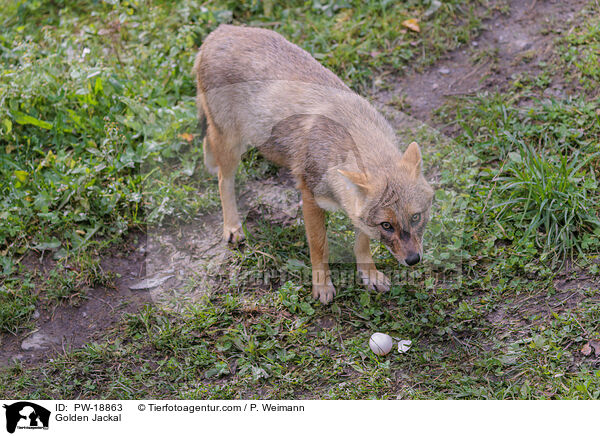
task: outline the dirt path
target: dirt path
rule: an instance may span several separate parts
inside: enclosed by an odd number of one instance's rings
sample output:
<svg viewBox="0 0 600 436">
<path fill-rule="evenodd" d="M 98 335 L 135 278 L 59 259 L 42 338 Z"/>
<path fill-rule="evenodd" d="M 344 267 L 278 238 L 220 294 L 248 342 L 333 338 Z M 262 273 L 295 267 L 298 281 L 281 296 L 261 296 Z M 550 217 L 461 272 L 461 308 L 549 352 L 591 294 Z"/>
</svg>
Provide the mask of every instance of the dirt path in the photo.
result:
<svg viewBox="0 0 600 436">
<path fill-rule="evenodd" d="M 132 232 L 127 243 L 123 244 L 119 252 L 108 252 L 102 260 L 101 266 L 104 271 L 116 273 L 115 288 L 98 286 L 85 291 L 85 296 L 80 303 L 75 305 L 61 304 L 52 304 L 40 305 L 34 315 L 36 326 L 33 330 L 20 335 L 0 334 L 0 366 L 6 366 L 15 361 L 30 364 L 94 341 L 102 342 L 108 329 L 119 321 L 125 312 L 133 313 L 150 301 L 148 294 L 132 292 L 126 284 L 143 274 L 145 261 L 144 257 L 139 250 L 145 239 L 143 235 Z M 22 261 L 28 270 L 37 270 L 44 278 L 57 262 L 32 251 Z"/>
<path fill-rule="evenodd" d="M 131 243 L 128 251 L 111 255 L 102 261 L 103 267 L 117 275 L 115 290 L 99 287 L 89 291 L 89 298 L 78 307 L 59 306 L 53 309 L 41 310 L 36 321 L 37 329 L 20 336 L 0 334 L 0 365 L 7 365 L 16 360 L 30 364 L 94 340 L 101 340 L 106 331 L 119 320 L 125 311 L 135 311 L 144 304 L 157 302 L 156 293 L 160 286 L 153 291 L 131 290 L 131 286 L 143 282 L 145 273 L 154 274 L 166 288 L 183 288 L 189 271 L 199 271 L 208 264 L 205 253 L 210 252 L 211 259 L 223 260 L 228 250 L 220 245 L 219 231 L 203 233 L 199 231 L 186 236 L 188 243 L 193 245 L 184 253 L 180 248 L 181 235 L 159 234 L 146 245 L 143 239 L 136 243 Z M 448 96 L 468 94 L 484 90 L 505 89 L 515 74 L 528 72 L 534 74 L 540 69 L 538 63 L 551 57 L 554 35 L 546 30 L 568 27 L 578 11 L 586 4 L 587 0 L 515 0 L 510 2 L 510 14 L 494 16 L 485 23 L 486 30 L 468 46 L 449 53 L 446 57 L 424 72 L 410 74 L 392 81 L 390 90 L 378 92 L 373 97 L 381 104 L 390 103 L 395 96 L 404 94 L 411 105 L 407 112 L 420 121 L 433 123 L 432 112 L 443 104 Z M 297 194 L 290 183 L 275 199 L 269 194 L 273 189 L 273 180 L 249 184 L 246 193 L 248 199 L 247 210 L 271 210 L 268 214 L 273 220 L 294 219 L 297 213 Z M 550 85 L 545 92 L 557 96 L 563 95 L 567 87 L 558 80 Z M 148 247 L 154 244 L 151 251 L 162 267 L 152 268 L 152 260 L 147 258 Z"/>
<path fill-rule="evenodd" d="M 26 364 L 32 364 L 91 342 L 104 340 L 108 330 L 120 320 L 125 313 L 134 313 L 147 303 L 175 310 L 182 310 L 190 303 L 215 290 L 221 283 L 214 277 L 235 272 L 226 270 L 229 260 L 235 253 L 222 242 L 221 215 L 218 211 L 205 216 L 198 216 L 192 223 L 162 228 L 147 229 L 146 234 L 132 232 L 119 251 L 112 250 L 104 254 L 101 264 L 104 271 L 115 273 L 114 287 L 97 286 L 87 290 L 80 304 L 72 306 L 66 303 L 41 308 L 34 314 L 36 326 L 33 330 L 20 335 L 0 334 L 0 366 L 6 366 L 16 361 Z M 251 233 L 253 217 L 259 216 L 272 222 L 288 222 L 299 219 L 299 195 L 290 176 L 280 174 L 276 177 L 250 181 L 239 189 L 239 202 L 240 212 Z M 55 266 L 56 262 L 38 253 L 31 252 L 22 260 L 29 270 L 36 270 L 45 278 Z"/>
<path fill-rule="evenodd" d="M 508 15 L 498 15 L 484 22 L 485 30 L 467 47 L 462 47 L 448 54 L 438 63 L 422 73 L 414 72 L 391 82 L 391 89 L 374 94 L 374 98 L 385 104 L 390 102 L 397 96 L 404 95 L 409 106 L 406 112 L 423 122 L 433 122 L 432 113 L 444 103 L 448 97 L 471 94 L 482 91 L 505 90 L 510 82 L 520 73 L 529 73 L 534 75 L 541 71 L 540 62 L 549 60 L 552 54 L 553 42 L 557 29 L 568 30 L 577 14 L 588 2 L 588 0 L 512 0 L 510 4 L 510 11 Z M 544 93 L 558 97 L 565 96 L 567 85 L 559 79 L 551 83 Z M 576 91 L 573 87 L 569 85 L 570 91 Z"/>
</svg>

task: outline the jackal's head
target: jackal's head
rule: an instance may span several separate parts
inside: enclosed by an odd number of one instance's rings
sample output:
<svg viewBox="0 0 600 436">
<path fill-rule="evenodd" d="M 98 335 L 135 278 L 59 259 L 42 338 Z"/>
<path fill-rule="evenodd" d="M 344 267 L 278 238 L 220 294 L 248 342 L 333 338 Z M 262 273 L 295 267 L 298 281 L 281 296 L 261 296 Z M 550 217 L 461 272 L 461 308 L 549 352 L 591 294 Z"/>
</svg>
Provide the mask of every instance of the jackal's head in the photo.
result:
<svg viewBox="0 0 600 436">
<path fill-rule="evenodd" d="M 412 142 L 403 155 L 394 162 L 388 162 L 379 168 L 366 168 L 362 171 L 339 170 L 353 189 L 357 196 L 355 213 L 350 214 L 354 224 L 370 237 L 380 239 L 400 263 L 411 266 L 416 264 L 421 260 L 423 253 L 423 234 L 430 217 L 430 210 L 434 192 L 421 173 L 421 154 L 417 142 Z"/>
</svg>

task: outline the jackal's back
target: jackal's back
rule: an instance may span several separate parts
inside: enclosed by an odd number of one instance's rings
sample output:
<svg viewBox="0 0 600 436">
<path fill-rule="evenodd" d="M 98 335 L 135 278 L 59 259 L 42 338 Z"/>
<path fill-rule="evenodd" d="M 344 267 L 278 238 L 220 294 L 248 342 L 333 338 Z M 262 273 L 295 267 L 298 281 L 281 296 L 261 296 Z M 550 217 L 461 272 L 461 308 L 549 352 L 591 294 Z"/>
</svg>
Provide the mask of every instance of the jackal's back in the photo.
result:
<svg viewBox="0 0 600 436">
<path fill-rule="evenodd" d="M 322 177 L 326 168 L 349 157 L 349 152 L 375 168 L 380 167 L 380 163 L 394 161 L 400 156 L 394 131 L 384 118 L 364 99 L 350 89 L 332 72 L 324 67 L 307 52 L 270 30 L 222 25 L 210 34 L 202 44 L 194 65 L 198 90 L 198 106 L 208 119 L 208 123 L 223 140 L 218 144 L 225 144 L 238 157 L 249 147 L 258 147 L 260 151 L 277 164 L 291 168 L 302 166 L 304 172 L 317 173 Z M 215 155 L 225 150 L 213 143 Z"/>
<path fill-rule="evenodd" d="M 206 38 L 196 58 L 194 69 L 198 79 L 198 84 L 204 93 L 212 89 L 243 82 L 277 80 L 295 81 L 315 84 L 349 91 L 349 89 L 338 77 L 315 60 L 308 52 L 293 44 L 277 33 L 269 30 L 228 25 L 221 25 Z"/>
</svg>

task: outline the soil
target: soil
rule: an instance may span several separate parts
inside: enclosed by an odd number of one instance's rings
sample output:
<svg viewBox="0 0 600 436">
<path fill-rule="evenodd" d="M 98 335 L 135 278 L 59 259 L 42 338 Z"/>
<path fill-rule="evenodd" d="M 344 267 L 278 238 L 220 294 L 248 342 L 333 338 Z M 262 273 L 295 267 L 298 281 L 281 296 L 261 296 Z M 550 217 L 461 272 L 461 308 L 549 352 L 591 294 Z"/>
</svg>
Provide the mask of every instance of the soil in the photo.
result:
<svg viewBox="0 0 600 436">
<path fill-rule="evenodd" d="M 375 98 L 383 103 L 390 103 L 395 97 L 403 95 L 409 107 L 403 110 L 419 120 L 430 123 L 434 122 L 432 115 L 434 111 L 447 101 L 449 97 L 472 94 L 485 91 L 503 91 L 508 87 L 509 83 L 523 73 L 535 75 L 541 71 L 540 62 L 549 61 L 552 56 L 553 42 L 558 31 L 569 31 L 577 14 L 588 2 L 587 0 L 514 0 L 510 2 L 510 13 L 505 15 L 498 13 L 491 19 L 484 22 L 484 31 L 468 45 L 449 53 L 428 70 L 421 72 L 413 72 L 388 82 L 390 88 L 375 94 Z M 545 96 L 563 97 L 581 90 L 574 84 L 567 84 L 558 76 L 544 91 Z"/>
<path fill-rule="evenodd" d="M 147 294 L 131 291 L 127 285 L 129 281 L 144 274 L 145 259 L 136 252 L 136 246 L 143 246 L 145 239 L 144 235 L 139 233 L 131 233 L 126 243 L 110 251 L 102 258 L 101 267 L 106 272 L 114 272 L 116 276 L 113 288 L 99 286 L 86 290 L 85 295 L 79 302 L 45 305 L 39 305 L 34 316 L 36 325 L 34 329 L 17 336 L 5 333 L 0 335 L 0 366 L 6 366 L 16 361 L 26 364 L 34 363 L 94 341 L 102 341 L 107 331 L 121 319 L 124 313 L 132 313 L 151 301 Z M 37 270 L 43 278 L 57 264 L 50 256 L 31 251 L 21 262 L 30 270 Z"/>
<path fill-rule="evenodd" d="M 122 319 L 124 313 L 133 313 L 146 304 L 158 305 L 174 310 L 182 310 L 190 303 L 209 293 L 218 291 L 223 279 L 236 272 L 228 270 L 228 259 L 235 254 L 231 248 L 222 242 L 220 211 L 195 218 L 193 222 L 182 225 L 168 225 L 147 229 L 145 233 L 134 232 L 122 243 L 102 255 L 101 267 L 106 273 L 112 272 L 116 278 L 113 287 L 98 286 L 86 290 L 82 299 L 38 308 L 35 317 L 36 328 L 21 335 L 0 334 L 0 366 L 6 366 L 18 361 L 24 364 L 32 364 L 94 341 L 102 341 L 108 331 Z M 300 218 L 300 197 L 289 174 L 283 172 L 259 181 L 249 181 L 239 188 L 238 200 L 241 217 L 250 233 L 253 227 L 253 217 L 281 223 L 289 223 Z M 21 261 L 29 271 L 38 271 L 43 280 L 56 264 L 51 255 L 31 252 Z"/>
<path fill-rule="evenodd" d="M 222 265 L 233 253 L 220 242 L 220 214 L 199 217 L 196 223 L 174 229 L 162 228 L 149 231 L 147 237 L 139 233 L 132 233 L 126 243 L 104 256 L 101 264 L 104 270 L 116 273 L 115 288 L 96 287 L 87 292 L 87 296 L 78 307 L 64 304 L 53 307 L 39 307 L 35 330 L 20 335 L 0 334 L 0 366 L 9 365 L 16 360 L 29 364 L 49 359 L 57 354 L 90 342 L 102 341 L 108 331 L 128 312 L 134 312 L 146 304 L 159 304 L 193 300 L 212 290 L 210 269 L 215 265 Z M 432 113 L 451 96 L 472 93 L 483 90 L 505 89 L 515 74 L 526 72 L 535 74 L 540 61 L 550 59 L 554 36 L 546 30 L 568 27 L 578 11 L 586 4 L 587 0 L 510 0 L 510 14 L 499 14 L 484 22 L 485 29 L 469 46 L 453 51 L 426 71 L 409 73 L 390 82 L 391 89 L 375 93 L 372 97 L 378 105 L 390 103 L 395 96 L 404 94 L 411 107 L 406 112 L 421 122 L 432 123 Z M 299 218 L 299 198 L 289 178 L 284 176 L 265 180 L 247 184 L 240 196 L 241 209 L 248 216 L 250 229 L 253 214 L 281 223 Z M 28 268 L 43 271 L 52 268 L 52 260 L 40 260 L 40 254 L 29 253 L 23 261 Z M 572 89 L 558 79 L 547 88 L 547 93 L 560 96 Z"/>
</svg>

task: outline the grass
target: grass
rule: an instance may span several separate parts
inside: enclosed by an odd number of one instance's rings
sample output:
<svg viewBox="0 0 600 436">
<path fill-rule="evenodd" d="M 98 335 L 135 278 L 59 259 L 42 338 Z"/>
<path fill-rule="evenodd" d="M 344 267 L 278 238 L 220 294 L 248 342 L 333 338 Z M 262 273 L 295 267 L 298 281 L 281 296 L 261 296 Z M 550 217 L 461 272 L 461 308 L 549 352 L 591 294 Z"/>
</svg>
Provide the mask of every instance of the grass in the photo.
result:
<svg viewBox="0 0 600 436">
<path fill-rule="evenodd" d="M 114 288 L 114 274 L 109 272 L 105 272 L 100 265 L 100 259 L 96 256 L 86 253 L 72 259 L 75 263 L 67 263 L 67 258 L 60 259 L 49 273 L 42 287 L 41 293 L 47 298 L 48 302 L 56 302 L 67 301 L 72 305 L 79 304 L 94 287 L 99 286 L 110 288 Z"/>
<path fill-rule="evenodd" d="M 596 2 L 590 2 L 582 14 L 585 18 L 574 28 L 573 28 L 563 40 L 559 50 L 561 61 L 566 68 L 564 68 L 568 73 L 568 79 L 579 82 L 585 90 L 593 95 L 598 96 L 598 84 L 600 81 L 600 74 L 598 68 L 600 61 L 600 20 L 597 15 L 600 11 L 600 5 Z"/>
<path fill-rule="evenodd" d="M 421 35 L 396 25 L 406 18 L 422 15 L 428 4 L 424 0 L 407 4 L 387 2 L 255 2 L 243 3 L 222 1 L 205 5 L 194 2 L 89 2 L 59 2 L 22 1 L 8 3 L 2 12 L 0 98 L 1 181 L 0 246 L 7 247 L 10 254 L 23 254 L 28 248 L 59 243 L 65 252 L 77 251 L 101 237 L 111 241 L 130 228 L 161 220 L 172 211 L 185 218 L 217 203 L 214 195 L 190 201 L 190 191 L 206 191 L 208 184 L 201 178 L 190 179 L 200 158 L 192 133 L 196 131 L 193 82 L 190 73 L 193 56 L 204 37 L 221 22 L 271 26 L 304 47 L 356 88 L 365 87 L 375 70 L 382 74 L 403 69 L 410 64 L 431 62 L 445 50 L 465 41 L 478 30 L 478 15 L 457 1 L 446 2 L 432 20 L 423 23 Z M 162 173 L 146 173 L 143 168 L 152 160 L 189 164 L 175 171 L 167 166 Z M 458 33 L 448 31 L 448 22 L 467 21 Z"/>
<path fill-rule="evenodd" d="M 557 262 L 575 257 L 580 262 L 587 263 L 589 253 L 597 252 L 596 237 L 599 231 L 597 174 L 599 161 L 598 122 L 600 100 L 576 98 L 534 100 L 534 104 L 523 107 L 519 102 L 531 95 L 535 82 L 524 88 L 523 82 L 513 83 L 513 92 L 504 94 L 485 94 L 456 101 L 454 108 L 460 112 L 457 121 L 464 130 L 463 139 L 485 163 L 480 174 L 483 180 L 479 194 L 483 222 L 492 223 L 500 230 L 497 237 L 515 243 L 516 248 L 526 250 L 546 261 Z M 538 248 L 527 249 L 532 244 Z"/>
<path fill-rule="evenodd" d="M 247 244 L 229 256 L 228 270 L 241 273 L 207 286 L 200 274 L 190 274 L 186 286 L 203 297 L 176 310 L 155 303 L 125 316 L 98 340 L 33 365 L 17 362 L 0 370 L 0 393 L 2 397 L 132 399 L 136 398 L 227 399 L 237 398 L 578 399 L 600 399 L 600 356 L 581 354 L 583 345 L 600 338 L 600 305 L 598 297 L 598 191 L 600 102 L 592 92 L 565 99 L 544 99 L 543 92 L 560 72 L 567 72 L 592 91 L 597 84 L 600 66 L 594 64 L 597 14 L 585 13 L 574 33 L 557 35 L 556 64 L 544 67 L 538 77 L 519 76 L 504 92 L 459 98 L 441 110 L 440 118 L 459 126 L 455 142 L 419 127 L 407 134 L 428 146 L 424 164 L 436 177 L 435 211 L 426 236 L 426 261 L 416 269 L 398 271 L 397 264 L 381 246 L 373 244 L 379 268 L 402 275 L 387 295 L 371 293 L 343 276 L 352 274 L 352 225 L 338 213 L 328 215 L 338 294 L 330 307 L 312 301 L 305 277 L 310 263 L 301 220 L 276 221 L 265 207 L 253 212 Z M 422 17 L 429 1 L 391 2 L 162 2 L 73 2 L 57 0 L 53 3 L 27 0 L 8 4 L 0 14 L 0 330 L 19 335 L 33 328 L 35 307 L 59 309 L 66 304 L 84 304 L 88 295 L 112 287 L 117 277 L 100 267 L 102 258 L 124 250 L 127 235 L 153 225 L 176 230 L 174 241 L 185 244 L 181 229 L 198 217 L 219 212 L 215 180 L 203 170 L 190 73 L 192 58 L 203 38 L 222 21 L 274 28 L 312 53 L 356 89 L 365 92 L 382 76 L 425 66 L 478 32 L 483 14 L 506 11 L 503 3 L 449 1 L 416 33 L 397 25 L 407 18 Z M 367 349 L 369 335 L 377 330 L 414 342 L 410 352 L 377 357 Z M 256 153 L 250 153 L 238 175 L 241 182 L 276 176 L 277 171 Z M 48 272 L 32 271 L 22 262 L 28 256 L 47 258 Z M 271 270 L 281 275 L 259 283 L 254 278 Z M 407 105 L 399 96 L 396 107 Z M 558 269 L 564 259 L 569 269 Z"/>
<path fill-rule="evenodd" d="M 36 296 L 34 292 L 34 285 L 31 280 L 6 280 L 0 287 L 0 331 L 16 334 L 19 330 L 32 327 L 30 321 L 35 312 Z"/>
<path fill-rule="evenodd" d="M 219 295 L 206 300 L 178 316 L 151 306 L 129 317 L 100 344 L 90 344 L 37 369 L 36 373 L 17 367 L 5 372 L 2 382 L 9 392 L 29 392 L 32 397 L 127 398 L 151 397 L 184 398 L 479 398 L 599 398 L 600 386 L 597 366 L 581 361 L 576 352 L 583 343 L 583 329 L 593 329 L 598 321 L 598 305 L 532 317 L 527 333 L 515 338 L 507 331 L 493 328 L 486 321 L 486 312 L 502 298 L 496 289 L 484 298 L 456 294 L 449 300 L 446 292 L 438 291 L 424 298 L 405 289 L 396 289 L 388 296 L 372 296 L 357 303 L 355 292 L 342 294 L 331 308 L 318 305 L 303 293 L 298 306 L 292 297 L 301 294 L 286 284 L 280 292 L 281 296 L 269 292 L 257 296 L 252 305 L 244 301 L 249 295 Z M 364 345 L 373 328 L 413 337 L 414 345 L 409 353 L 379 358 L 366 351 Z M 333 327 L 319 328 L 324 321 L 329 319 Z M 578 336 L 579 340 L 572 348 L 568 345 Z M 537 284 L 529 282 L 531 293 Z"/>
<path fill-rule="evenodd" d="M 555 163 L 548 157 L 521 143 L 517 151 L 509 153 L 509 162 L 504 171 L 496 180 L 500 186 L 498 195 L 507 197 L 506 201 L 494 205 L 492 209 L 499 209 L 495 220 L 515 223 L 516 234 L 521 235 L 521 240 L 527 240 L 531 235 L 535 235 L 537 244 L 543 248 L 546 255 L 556 259 L 564 259 L 576 249 L 583 254 L 582 243 L 586 240 L 579 235 L 592 233 L 600 237 L 600 225 L 595 208 L 597 201 L 598 186 L 594 171 L 586 171 L 585 167 L 589 165 L 590 161 L 598 157 L 597 154 L 578 160 L 579 152 L 568 158 L 562 155 Z"/>
</svg>

